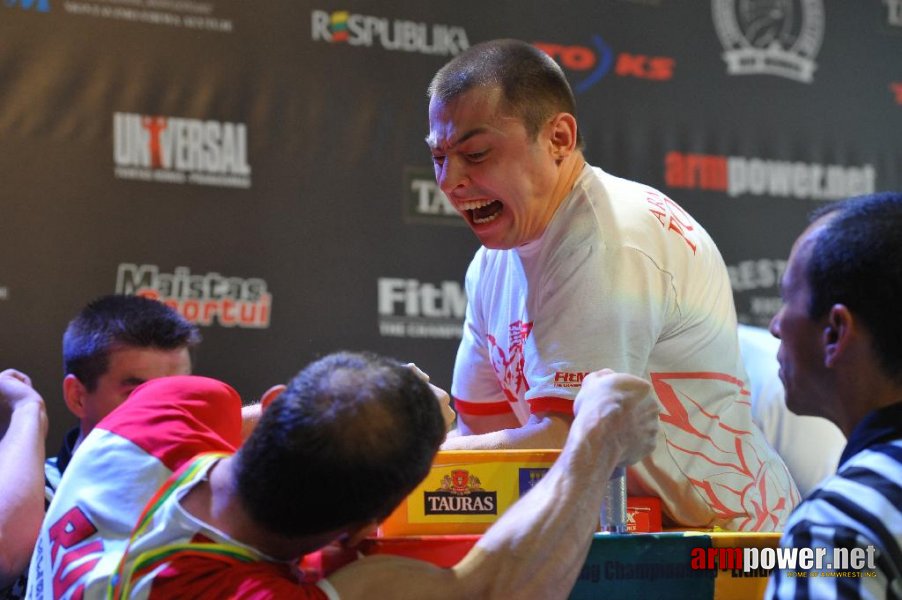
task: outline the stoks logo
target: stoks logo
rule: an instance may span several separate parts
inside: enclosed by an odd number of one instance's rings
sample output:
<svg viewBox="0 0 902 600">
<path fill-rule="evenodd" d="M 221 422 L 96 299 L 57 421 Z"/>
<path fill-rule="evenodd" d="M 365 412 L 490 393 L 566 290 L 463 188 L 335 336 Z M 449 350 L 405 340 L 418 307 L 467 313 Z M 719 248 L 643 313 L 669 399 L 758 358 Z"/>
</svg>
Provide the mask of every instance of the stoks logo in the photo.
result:
<svg viewBox="0 0 902 600">
<path fill-rule="evenodd" d="M 247 142 L 247 129 L 246 124 L 126 113 L 114 113 L 114 173 L 117 178 L 183 184 L 187 183 L 213 186 L 247 188 L 251 186 L 251 168 L 248 163 Z"/>
<path fill-rule="evenodd" d="M 438 284 L 422 282 L 416 279 L 386 278 L 379 278 L 377 282 L 379 319 L 378 324 L 380 335 L 387 337 L 398 337 L 448 339 L 461 337 L 467 302 L 466 295 L 460 283 L 456 281 L 443 281 Z"/>
<path fill-rule="evenodd" d="M 345 43 L 352 46 L 372 47 L 378 44 L 386 50 L 411 52 L 430 55 L 453 56 L 458 54 L 469 47 L 466 31 L 461 27 L 439 24 L 429 24 L 397 19 L 393 20 L 384 17 L 356 14 L 345 11 L 328 12 L 314 9 L 311 14 L 311 33 L 313 41 L 322 41 L 332 43 Z"/>
<path fill-rule="evenodd" d="M 834 200 L 852 196 L 875 192 L 876 173 L 875 166 L 868 164 L 857 166 L 829 165 L 746 157 L 679 153 L 673 150 L 665 156 L 665 184 L 672 188 L 695 189 L 723 192 L 732 197 L 749 195 L 793 198 L 808 200 Z"/>
<path fill-rule="evenodd" d="M 600 35 L 595 34 L 590 37 L 590 46 L 576 45 L 565 45 L 542 41 L 533 42 L 534 46 L 542 50 L 557 61 L 565 70 L 585 75 L 582 79 L 572 84 L 573 91 L 578 94 L 584 92 L 595 85 L 612 70 L 616 76 L 636 78 L 651 81 L 666 81 L 674 78 L 675 60 L 671 57 L 622 52 L 617 54 L 608 46 Z"/>
<path fill-rule="evenodd" d="M 269 328 L 272 299 L 264 279 L 229 277 L 212 272 L 201 275 L 192 275 L 187 267 L 176 267 L 173 273 L 161 273 L 158 265 L 139 265 L 124 262 L 118 266 L 116 293 L 138 295 L 160 301 L 175 309 L 188 320 L 203 326 L 218 324 L 225 327 L 258 328 Z"/>
<path fill-rule="evenodd" d="M 479 478 L 463 469 L 454 469 L 443 477 L 440 489 L 433 492 L 424 491 L 424 514 L 429 515 L 456 514 L 497 514 L 497 492 L 484 490 Z"/>
<path fill-rule="evenodd" d="M 814 60 L 820 48 L 825 26 L 823 0 L 800 0 L 793 2 L 782 0 L 760 0 L 753 2 L 737 0 L 711 0 L 714 25 L 724 50 L 723 56 L 729 75 L 764 74 L 779 76 L 806 83 L 812 83 L 814 72 L 817 66 Z"/>
</svg>

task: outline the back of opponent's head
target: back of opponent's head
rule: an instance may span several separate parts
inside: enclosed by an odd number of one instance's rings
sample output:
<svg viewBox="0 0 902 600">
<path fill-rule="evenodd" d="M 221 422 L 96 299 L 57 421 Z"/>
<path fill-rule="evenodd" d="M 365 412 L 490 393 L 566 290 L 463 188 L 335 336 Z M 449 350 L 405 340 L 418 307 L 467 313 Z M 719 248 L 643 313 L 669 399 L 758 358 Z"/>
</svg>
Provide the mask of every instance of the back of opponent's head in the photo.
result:
<svg viewBox="0 0 902 600">
<path fill-rule="evenodd" d="M 198 327 L 188 321 L 172 308 L 158 301 L 138 296 L 124 295 L 107 295 L 90 302 L 68 325 L 63 337 L 64 375 L 74 375 L 90 392 L 95 389 L 98 379 L 108 371 L 110 353 L 114 350 L 126 347 L 135 348 L 153 348 L 163 350 L 173 350 L 185 347 L 191 348 L 200 342 L 201 338 Z"/>
<path fill-rule="evenodd" d="M 240 497 L 251 517 L 267 530 L 289 537 L 321 533 L 386 517 L 426 475 L 445 433 L 443 418 L 433 392 L 416 374 L 396 361 L 365 353 L 336 353 L 312 363 L 291 381 L 285 391 L 267 408 L 253 433 L 238 452 L 236 479 Z"/>
<path fill-rule="evenodd" d="M 824 219 L 824 226 L 815 236 L 806 274 L 810 290 L 809 316 L 814 319 L 822 317 L 836 304 L 843 304 L 865 324 L 872 337 L 874 349 L 885 375 L 902 384 L 902 314 L 897 303 L 902 294 L 902 192 L 881 192 L 828 204 L 814 213 L 812 220 Z"/>
</svg>

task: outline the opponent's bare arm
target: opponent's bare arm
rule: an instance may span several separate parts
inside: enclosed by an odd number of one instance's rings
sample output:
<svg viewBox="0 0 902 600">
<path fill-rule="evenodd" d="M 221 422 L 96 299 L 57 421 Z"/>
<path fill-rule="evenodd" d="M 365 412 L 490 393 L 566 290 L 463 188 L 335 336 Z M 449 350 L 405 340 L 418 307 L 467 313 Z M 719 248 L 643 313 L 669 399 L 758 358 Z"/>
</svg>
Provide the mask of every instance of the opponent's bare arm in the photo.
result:
<svg viewBox="0 0 902 600">
<path fill-rule="evenodd" d="M 448 437 L 441 447 L 442 450 L 484 450 L 530 448 L 561 448 L 564 444 L 573 418 L 563 413 L 544 412 L 530 416 L 527 422 L 522 426 L 512 413 L 500 415 L 461 415 L 458 420 L 458 435 Z"/>
<path fill-rule="evenodd" d="M 541 481 L 494 524 L 460 563 L 449 570 L 415 560 L 384 556 L 363 559 L 336 571 L 329 578 L 343 599 L 382 597 L 405 599 L 509 598 L 546 600 L 568 596 L 585 559 L 597 521 L 599 509 L 606 482 L 616 466 L 636 462 L 654 448 L 658 425 L 658 408 L 649 393 L 650 387 L 645 380 L 605 370 L 588 375 L 575 402 L 575 417 L 560 457 Z"/>
<path fill-rule="evenodd" d="M 0 473 L 0 589 L 12 583 L 27 568 L 44 514 L 44 474 L 45 444 L 48 422 L 43 399 L 33 388 L 27 375 L 13 369 L 8 369 L 0 373 Z"/>
</svg>

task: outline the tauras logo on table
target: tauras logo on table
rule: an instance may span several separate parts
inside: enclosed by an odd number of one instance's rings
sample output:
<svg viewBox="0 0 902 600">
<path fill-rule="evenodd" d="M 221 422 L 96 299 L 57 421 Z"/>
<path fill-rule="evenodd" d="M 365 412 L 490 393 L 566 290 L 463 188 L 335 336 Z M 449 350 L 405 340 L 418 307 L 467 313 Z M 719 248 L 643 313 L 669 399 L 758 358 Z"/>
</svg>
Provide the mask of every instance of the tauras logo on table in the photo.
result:
<svg viewBox="0 0 902 600">
<path fill-rule="evenodd" d="M 497 514 L 497 492 L 484 490 L 480 480 L 476 475 L 462 469 L 453 469 L 442 478 L 440 489 L 432 492 L 424 491 L 424 511 L 426 515 L 453 514 Z"/>
</svg>

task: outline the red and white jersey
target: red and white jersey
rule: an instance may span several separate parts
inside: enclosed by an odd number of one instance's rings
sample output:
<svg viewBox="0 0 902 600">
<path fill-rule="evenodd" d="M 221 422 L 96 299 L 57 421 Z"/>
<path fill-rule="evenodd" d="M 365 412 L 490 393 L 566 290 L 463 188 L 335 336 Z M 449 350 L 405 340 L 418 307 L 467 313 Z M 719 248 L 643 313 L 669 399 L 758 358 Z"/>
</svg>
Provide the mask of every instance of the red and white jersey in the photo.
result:
<svg viewBox="0 0 902 600">
<path fill-rule="evenodd" d="M 479 248 L 467 272 L 468 315 L 456 360 L 452 390 L 459 413 L 498 414 L 512 410 L 523 424 L 531 414 L 546 411 L 572 413 L 572 403 L 586 374 L 604 367 L 641 376 L 651 382 L 661 410 L 661 428 L 655 452 L 629 470 L 629 493 L 661 497 L 667 516 L 678 525 L 760 531 L 779 530 L 800 497 L 784 465 L 751 420 L 749 394 L 737 344 L 735 310 L 728 275 L 718 249 L 703 228 L 675 202 L 654 189 L 586 166 L 541 238 L 510 251 Z"/>
<path fill-rule="evenodd" d="M 126 402 L 101 421 L 79 448 L 64 475 L 43 523 L 30 569 L 27 597 L 35 599 L 105 598 L 109 581 L 116 569 L 144 507 L 171 475 L 199 454 L 209 452 L 233 453 L 241 441 L 241 401 L 237 393 L 225 383 L 204 377 L 178 376 L 152 380 L 138 387 Z M 225 591 L 228 579 L 206 560 L 179 561 L 160 576 L 160 590 L 149 578 L 136 588 L 139 597 L 171 597 L 172 585 L 177 585 L 183 597 L 201 597 L 207 591 Z M 151 544 L 204 539 L 234 543 L 184 512 L 175 502 L 157 512 L 152 531 L 157 537 L 140 539 L 142 550 Z M 274 597 L 273 592 L 290 574 L 278 575 L 285 566 L 269 562 L 261 555 L 261 561 L 248 566 L 243 573 L 248 581 L 233 578 L 231 583 L 245 585 L 246 597 Z M 277 597 L 326 598 L 320 588 L 292 583 L 299 593 L 295 596 L 281 595 Z M 205 469 L 188 483 L 193 484 L 207 474 Z M 273 585 L 271 579 L 283 580 Z"/>
</svg>

